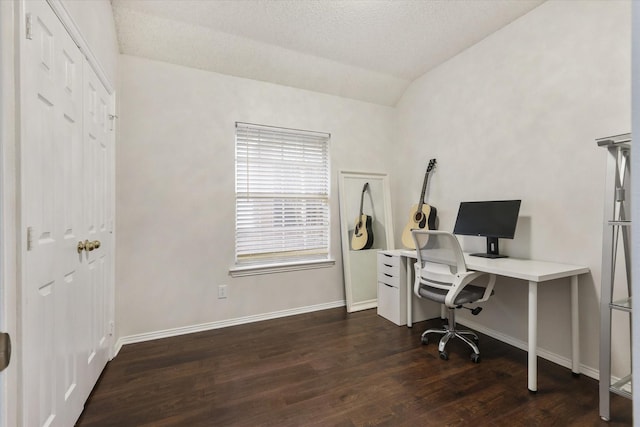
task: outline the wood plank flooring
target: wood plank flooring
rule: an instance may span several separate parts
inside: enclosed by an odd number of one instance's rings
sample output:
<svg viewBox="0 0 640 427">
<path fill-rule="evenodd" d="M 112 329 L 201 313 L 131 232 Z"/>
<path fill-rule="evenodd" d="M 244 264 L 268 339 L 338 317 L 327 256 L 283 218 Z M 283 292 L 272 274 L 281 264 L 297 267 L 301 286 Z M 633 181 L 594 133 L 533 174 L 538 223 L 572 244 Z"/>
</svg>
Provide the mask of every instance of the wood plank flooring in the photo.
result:
<svg viewBox="0 0 640 427">
<path fill-rule="evenodd" d="M 632 406 L 629 400 L 612 395 L 612 422 L 601 422 L 598 413 L 598 382 L 583 375 L 575 379 L 569 370 L 539 358 L 538 394 L 530 394 L 527 389 L 526 352 L 480 334 L 481 362 L 476 365 L 469 360 L 470 351 L 455 340 L 448 345 L 450 360 L 439 360 L 436 344 L 420 345 L 420 335 L 423 329 L 440 325 L 439 319 L 416 323 L 413 328 L 399 327 L 376 315 L 375 309 L 349 314 L 341 308 L 278 319 L 125 346 L 105 370 L 88 401 L 77 426 L 387 426 L 632 426 Z"/>
</svg>

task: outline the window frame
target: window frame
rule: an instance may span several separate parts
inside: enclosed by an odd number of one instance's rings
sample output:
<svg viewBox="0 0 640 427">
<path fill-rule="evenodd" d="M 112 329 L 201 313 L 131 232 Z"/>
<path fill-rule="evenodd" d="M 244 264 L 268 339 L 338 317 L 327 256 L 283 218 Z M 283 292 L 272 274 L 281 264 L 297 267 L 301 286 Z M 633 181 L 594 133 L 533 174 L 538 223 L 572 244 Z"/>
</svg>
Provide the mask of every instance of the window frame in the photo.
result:
<svg viewBox="0 0 640 427">
<path fill-rule="evenodd" d="M 331 179 L 330 144 L 331 135 L 327 133 L 241 122 L 235 122 L 235 184 L 234 263 L 229 272 L 233 277 L 320 268 L 333 266 L 335 262 L 331 254 Z M 313 255 L 309 248 L 298 251 L 292 250 L 293 257 L 282 255 L 285 251 L 274 251 L 273 256 L 261 261 L 260 244 L 256 247 L 256 254 L 242 253 L 239 249 L 239 245 L 251 244 L 250 229 L 239 231 L 239 221 L 246 220 L 246 211 L 240 215 L 239 211 L 252 208 L 250 195 L 252 191 L 273 207 L 285 200 L 295 204 L 295 198 L 304 199 L 304 194 L 309 194 L 310 199 L 321 200 L 322 221 L 321 225 L 323 234 L 320 239 L 324 240 L 320 255 Z M 260 151 L 254 147 L 254 151 L 249 151 L 251 143 L 262 139 L 261 132 L 271 137 L 280 136 L 280 140 L 275 142 L 276 147 L 272 153 L 278 153 L 287 145 L 286 140 L 293 137 L 292 147 L 304 145 L 304 138 L 313 138 L 315 147 L 321 147 L 322 153 L 318 157 L 324 157 L 327 161 L 320 167 L 326 171 L 320 193 L 301 193 L 293 190 L 283 191 L 290 186 L 286 184 L 274 191 L 277 185 L 276 181 L 266 194 L 273 192 L 273 197 L 254 190 L 261 185 L 250 186 L 250 177 L 257 169 L 243 173 L 240 168 L 240 163 L 248 167 L 249 153 L 254 154 Z M 279 166 L 279 158 L 271 162 L 258 158 L 258 163 L 254 163 L 254 168 Z M 287 228 L 272 227 L 282 236 L 272 241 L 280 244 L 286 238 Z M 313 228 L 308 222 L 303 221 L 304 233 Z M 310 204 L 302 201 L 296 206 L 306 209 Z M 282 176 L 277 173 L 271 177 L 275 181 Z M 301 149 L 295 156 L 305 157 Z M 245 259 L 239 260 L 239 253 Z M 240 149 L 248 150 L 241 154 Z M 300 219 L 299 213 L 296 219 Z M 244 187 L 245 191 L 240 190 Z"/>
</svg>

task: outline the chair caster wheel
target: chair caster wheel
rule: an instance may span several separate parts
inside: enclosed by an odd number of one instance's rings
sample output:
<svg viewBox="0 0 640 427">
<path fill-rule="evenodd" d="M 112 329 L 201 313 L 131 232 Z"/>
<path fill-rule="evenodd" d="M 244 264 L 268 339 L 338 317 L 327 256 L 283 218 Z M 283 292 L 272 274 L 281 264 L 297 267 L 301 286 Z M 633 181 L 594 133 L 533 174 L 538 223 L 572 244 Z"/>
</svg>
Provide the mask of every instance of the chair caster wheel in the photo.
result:
<svg viewBox="0 0 640 427">
<path fill-rule="evenodd" d="M 445 351 L 441 351 L 443 352 L 439 352 L 439 357 L 443 360 L 448 360 L 448 353 Z"/>
<path fill-rule="evenodd" d="M 425 336 L 421 337 L 421 343 L 424 345 L 428 344 L 428 338 L 425 334 Z"/>
<path fill-rule="evenodd" d="M 480 355 L 475 353 L 472 353 L 471 356 L 471 361 L 476 364 L 480 362 Z"/>
</svg>

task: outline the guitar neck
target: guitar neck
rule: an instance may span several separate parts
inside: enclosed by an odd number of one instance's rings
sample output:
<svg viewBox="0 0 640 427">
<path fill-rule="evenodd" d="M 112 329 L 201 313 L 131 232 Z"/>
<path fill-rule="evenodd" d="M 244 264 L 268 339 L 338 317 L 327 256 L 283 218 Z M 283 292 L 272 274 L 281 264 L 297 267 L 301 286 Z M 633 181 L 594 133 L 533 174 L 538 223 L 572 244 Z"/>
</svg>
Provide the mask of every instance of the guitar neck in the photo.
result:
<svg viewBox="0 0 640 427">
<path fill-rule="evenodd" d="M 424 203 L 424 199 L 426 191 L 427 184 L 429 172 L 426 172 L 424 179 L 421 193 L 419 202 L 418 203 L 418 207 L 417 211 L 420 212 Z"/>
<path fill-rule="evenodd" d="M 420 199 L 418 203 L 418 210 L 416 211 L 420 212 L 424 203 L 424 199 L 426 192 L 427 185 L 429 174 L 436 163 L 436 159 L 434 158 L 430 160 L 425 173 Z"/>
<path fill-rule="evenodd" d="M 363 214 L 363 203 L 364 195 L 366 191 L 369 184 L 367 183 L 364 184 L 361 195 L 360 209 L 359 214 L 360 218 Z"/>
</svg>

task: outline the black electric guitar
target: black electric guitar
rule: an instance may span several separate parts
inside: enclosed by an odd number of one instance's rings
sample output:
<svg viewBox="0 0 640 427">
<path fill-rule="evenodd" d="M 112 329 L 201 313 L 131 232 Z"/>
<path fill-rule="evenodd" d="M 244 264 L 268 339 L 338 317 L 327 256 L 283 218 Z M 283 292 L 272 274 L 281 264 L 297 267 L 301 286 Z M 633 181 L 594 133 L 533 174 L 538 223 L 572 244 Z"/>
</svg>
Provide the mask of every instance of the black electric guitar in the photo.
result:
<svg viewBox="0 0 640 427">
<path fill-rule="evenodd" d="M 424 198 L 427 186 L 429 174 L 435 166 L 436 162 L 436 159 L 431 159 L 426 170 L 420 197 L 418 204 L 413 206 L 410 212 L 410 217 L 402 233 L 402 243 L 406 248 L 415 249 L 415 244 L 412 235 L 411 230 L 416 229 L 428 229 L 433 230 L 436 226 L 435 222 L 437 214 L 436 208 L 424 203 Z"/>
<path fill-rule="evenodd" d="M 359 215 L 356 222 L 351 242 L 352 250 L 360 250 L 372 248 L 374 238 L 372 230 L 372 217 L 363 213 L 363 203 L 364 195 L 370 184 L 365 183 L 362 190 Z"/>
</svg>

